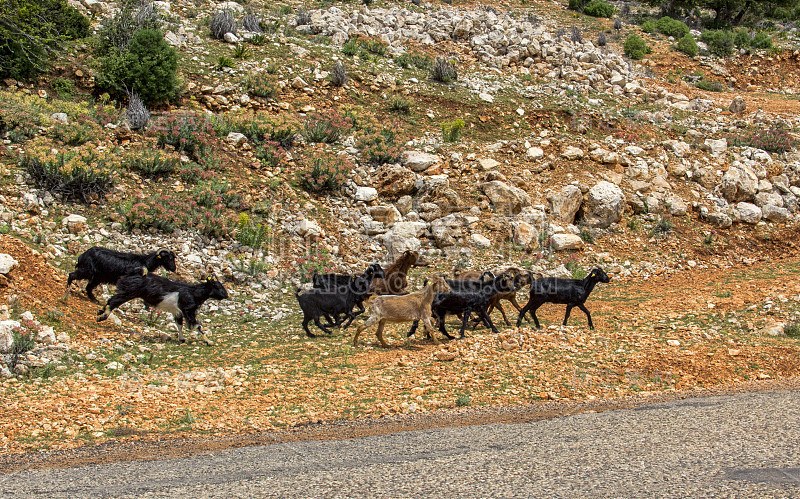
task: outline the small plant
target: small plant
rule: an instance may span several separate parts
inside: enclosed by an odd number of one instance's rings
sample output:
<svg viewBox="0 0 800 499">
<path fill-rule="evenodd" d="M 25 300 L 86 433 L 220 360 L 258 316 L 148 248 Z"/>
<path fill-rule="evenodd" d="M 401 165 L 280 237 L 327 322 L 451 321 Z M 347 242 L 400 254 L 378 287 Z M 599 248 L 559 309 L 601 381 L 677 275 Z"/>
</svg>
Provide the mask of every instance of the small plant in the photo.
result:
<svg viewBox="0 0 800 499">
<path fill-rule="evenodd" d="M 460 394 L 456 396 L 455 405 L 458 407 L 463 407 L 470 406 L 472 402 L 472 398 L 470 395 L 466 394 Z"/>
<path fill-rule="evenodd" d="M 300 8 L 297 10 L 296 23 L 297 26 L 307 25 L 311 24 L 311 20 L 312 21 L 310 12 L 304 8 Z"/>
<path fill-rule="evenodd" d="M 277 81 L 276 77 L 266 72 L 252 72 L 247 75 L 244 80 L 243 85 L 248 94 L 252 96 L 271 99 L 277 95 L 278 91 Z"/>
<path fill-rule="evenodd" d="M 390 111 L 405 114 L 409 114 L 411 106 L 411 101 L 400 95 L 395 95 L 390 97 L 388 107 Z"/>
<path fill-rule="evenodd" d="M 767 129 L 754 132 L 752 134 L 746 142 L 746 145 L 769 152 L 778 153 L 783 153 L 788 152 L 796 147 L 796 141 L 784 127 L 773 125 Z"/>
<path fill-rule="evenodd" d="M 461 119 L 456 119 L 455 121 L 442 123 L 441 126 L 443 141 L 448 143 L 457 142 L 461 139 L 462 131 L 466 123 Z"/>
<path fill-rule="evenodd" d="M 212 148 L 214 133 L 212 123 L 204 115 L 191 112 L 183 112 L 165 115 L 146 131 L 148 136 L 156 137 L 158 148 L 167 145 L 174 147 L 176 151 L 185 153 L 197 162 L 207 162 L 209 154 Z"/>
<path fill-rule="evenodd" d="M 146 128 L 150 122 L 150 114 L 143 101 L 137 93 L 130 91 L 128 94 L 129 103 L 125 113 L 126 118 L 128 125 L 131 130 L 140 130 Z"/>
<path fill-rule="evenodd" d="M 60 99 L 65 100 L 71 99 L 74 93 L 74 85 L 73 81 L 68 79 L 62 78 L 56 78 L 51 85 L 53 89 Z"/>
<path fill-rule="evenodd" d="M 236 65 L 233 60 L 226 56 L 222 55 L 218 57 L 217 62 L 215 66 L 215 70 L 220 71 L 224 70 L 226 68 L 232 68 Z"/>
<path fill-rule="evenodd" d="M 679 51 L 691 57 L 697 56 L 699 49 L 696 42 L 691 34 L 687 33 L 686 35 L 679 39 L 676 47 L 678 51 Z"/>
<path fill-rule="evenodd" d="M 254 45 L 258 46 L 262 46 L 269 42 L 269 38 L 262 33 L 257 33 L 249 38 L 248 42 Z"/>
<path fill-rule="evenodd" d="M 800 337 L 800 321 L 795 320 L 795 321 L 788 323 L 784 325 L 784 334 L 788 337 L 792 338 L 796 338 Z"/>
<path fill-rule="evenodd" d="M 351 121 L 336 111 L 332 110 L 324 113 L 314 113 L 309 115 L 303 123 L 303 135 L 308 143 L 334 143 L 348 130 L 352 127 Z"/>
<path fill-rule="evenodd" d="M 724 90 L 723 86 L 719 83 L 704 79 L 702 79 L 696 83 L 695 82 L 695 87 L 702 90 L 714 92 L 721 92 Z"/>
<path fill-rule="evenodd" d="M 238 271 L 246 274 L 252 277 L 255 277 L 266 272 L 270 269 L 270 265 L 262 260 L 256 259 L 249 259 L 242 258 L 232 261 L 234 268 Z M 251 322 L 254 318 L 252 312 L 252 305 L 248 305 L 248 312 L 242 316 L 244 317 L 249 316 Z"/>
<path fill-rule="evenodd" d="M 352 38 L 343 44 L 342 49 L 342 53 L 347 56 L 352 57 L 356 55 L 360 52 L 360 47 L 358 41 L 354 38 Z"/>
<path fill-rule="evenodd" d="M 301 188 L 309 192 L 319 193 L 336 191 L 342 186 L 345 180 L 345 173 L 349 168 L 342 157 L 338 156 L 334 159 L 327 158 L 323 156 L 317 156 L 310 159 L 310 167 L 298 173 L 298 180 Z"/>
<path fill-rule="evenodd" d="M 243 17 L 241 22 L 242 28 L 250 32 L 263 36 L 262 34 L 261 22 L 259 18 L 256 14 L 249 10 Z M 250 41 L 252 42 L 252 37 Z"/>
<path fill-rule="evenodd" d="M 348 78 L 345 66 L 341 61 L 337 61 L 333 67 L 330 73 L 331 78 L 331 82 L 334 86 L 341 87 L 345 84 Z"/>
<path fill-rule="evenodd" d="M 658 221 L 654 225 L 651 231 L 651 237 L 658 237 L 665 236 L 671 232 L 674 227 L 674 223 L 670 219 L 666 217 L 660 217 Z"/>
<path fill-rule="evenodd" d="M 260 249 L 266 240 L 270 231 L 268 226 L 264 224 L 256 223 L 245 213 L 240 213 L 238 221 L 235 236 L 239 243 L 254 249 Z"/>
<path fill-rule="evenodd" d="M 9 367 L 13 370 L 19 362 L 20 357 L 25 353 L 31 350 L 35 347 L 35 336 L 36 326 L 32 321 L 24 319 L 19 327 L 12 328 L 12 336 L 13 342 L 9 352 L 10 358 Z"/>
<path fill-rule="evenodd" d="M 606 36 L 604 32 L 602 32 L 598 34 L 597 43 L 598 46 L 603 47 L 607 45 L 607 41 Z"/>
<path fill-rule="evenodd" d="M 377 133 L 367 133 L 360 136 L 357 140 L 357 146 L 360 150 L 362 157 L 372 164 L 380 165 L 386 163 L 394 163 L 399 160 L 401 153 L 400 148 L 395 145 L 395 139 L 394 134 L 391 130 L 385 129 Z"/>
<path fill-rule="evenodd" d="M 571 29 L 570 38 L 571 42 L 575 43 L 579 43 L 581 44 L 583 43 L 583 39 L 581 31 L 577 26 L 572 26 Z"/>
<path fill-rule="evenodd" d="M 64 197 L 66 199 L 80 200 L 86 203 L 102 198 L 114 184 L 111 172 L 119 162 L 112 152 L 100 150 L 89 144 L 71 150 L 55 153 L 46 145 L 28 148 L 20 160 L 20 165 L 30 177 L 36 187 Z"/>
<path fill-rule="evenodd" d="M 645 55 L 651 52 L 652 50 L 641 37 L 632 33 L 626 39 L 624 46 L 624 52 L 626 56 L 634 60 L 638 60 L 643 59 Z"/>
<path fill-rule="evenodd" d="M 234 58 L 242 60 L 250 57 L 252 53 L 248 46 L 240 43 L 234 47 L 233 54 Z"/>
<path fill-rule="evenodd" d="M 576 260 L 570 259 L 564 263 L 565 268 L 571 272 L 573 279 L 581 279 L 585 278 L 587 274 L 588 274 L 586 270 L 581 267 Z"/>
<path fill-rule="evenodd" d="M 592 17 L 609 18 L 613 16 L 617 9 L 611 4 L 602 0 L 593 0 L 583 5 L 583 13 Z"/>
<path fill-rule="evenodd" d="M 424 53 L 414 52 L 406 52 L 394 58 L 394 62 L 401 67 L 406 69 L 413 68 L 424 70 L 429 70 L 432 65 L 432 58 Z"/>
<path fill-rule="evenodd" d="M 231 33 L 235 35 L 237 33 L 236 24 L 233 12 L 229 10 L 220 10 L 211 19 L 209 26 L 212 37 L 220 40 L 224 39 L 224 35 L 227 33 Z"/>
<path fill-rule="evenodd" d="M 431 76 L 434 81 L 445 83 L 449 83 L 457 80 L 458 76 L 457 71 L 451 60 L 445 57 L 437 57 L 433 65 Z"/>
<path fill-rule="evenodd" d="M 629 229 L 633 232 L 637 232 L 641 227 L 641 222 L 636 218 L 630 218 L 626 224 Z"/>
<path fill-rule="evenodd" d="M 280 166 L 286 159 L 287 155 L 285 150 L 277 142 L 269 140 L 264 142 L 262 146 L 256 152 L 256 157 L 260 160 L 262 168 L 274 168 Z"/>
<path fill-rule="evenodd" d="M 185 414 L 181 417 L 173 421 L 173 424 L 176 426 L 191 427 L 197 420 L 196 416 L 191 413 L 188 408 L 185 410 Z"/>
<path fill-rule="evenodd" d="M 750 43 L 752 47 L 757 49 L 768 50 L 773 47 L 773 42 L 771 37 L 767 33 L 763 32 L 758 32 L 752 39 Z"/>
<path fill-rule="evenodd" d="M 585 228 L 581 228 L 580 231 L 579 235 L 582 240 L 587 243 L 590 244 L 594 243 L 594 237 L 589 229 Z"/>
<path fill-rule="evenodd" d="M 620 18 L 616 18 L 614 21 L 613 27 L 616 32 L 618 32 L 622 30 L 623 24 Z"/>
<path fill-rule="evenodd" d="M 133 149 L 127 153 L 124 160 L 127 164 L 129 168 L 148 178 L 159 178 L 164 177 L 174 172 L 180 164 L 180 159 L 179 154 L 151 148 L 142 147 Z"/>
</svg>

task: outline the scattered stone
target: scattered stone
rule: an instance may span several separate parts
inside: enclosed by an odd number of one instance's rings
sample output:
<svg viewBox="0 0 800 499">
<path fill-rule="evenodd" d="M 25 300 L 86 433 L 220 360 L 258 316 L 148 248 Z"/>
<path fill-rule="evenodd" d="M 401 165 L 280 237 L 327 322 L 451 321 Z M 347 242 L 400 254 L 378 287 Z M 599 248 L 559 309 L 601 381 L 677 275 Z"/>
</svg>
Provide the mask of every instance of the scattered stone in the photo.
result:
<svg viewBox="0 0 800 499">
<path fill-rule="evenodd" d="M 601 181 L 588 191 L 587 198 L 584 207 L 585 214 L 584 219 L 592 227 L 606 228 L 612 224 L 620 221 L 625 204 L 625 196 L 621 189 L 616 185 L 606 181 Z"/>
<path fill-rule="evenodd" d="M 563 150 L 561 156 L 568 160 L 575 160 L 580 159 L 584 157 L 584 152 L 580 148 L 573 146 L 569 146 Z"/>
<path fill-rule="evenodd" d="M 470 234 L 469 242 L 471 246 L 482 249 L 486 249 L 491 248 L 492 244 L 491 240 L 482 235 L 477 233 Z"/>
<path fill-rule="evenodd" d="M 509 214 L 519 214 L 523 207 L 529 206 L 531 202 L 530 196 L 523 190 L 517 187 L 509 185 L 499 180 L 494 180 L 480 185 L 482 191 L 483 191 L 498 211 L 503 211 Z"/>
<path fill-rule="evenodd" d="M 402 155 L 402 164 L 408 168 L 416 172 L 421 172 L 432 166 L 440 163 L 441 159 L 438 155 L 426 153 L 419 151 L 415 151 L 404 151 Z"/>
<path fill-rule="evenodd" d="M 753 204 L 745 202 L 741 202 L 736 205 L 739 221 L 750 224 L 757 224 L 762 218 L 762 209 Z"/>
<path fill-rule="evenodd" d="M 582 248 L 584 243 L 580 236 L 573 234 L 553 234 L 551 237 L 551 248 L 556 251 L 571 250 L 577 250 Z"/>
<path fill-rule="evenodd" d="M 557 192 L 548 193 L 547 199 L 550 204 L 551 214 L 555 220 L 568 224 L 572 224 L 577 213 L 583 201 L 583 196 L 581 190 L 577 186 L 571 185 L 567 185 Z"/>
<path fill-rule="evenodd" d="M 746 110 L 746 103 L 741 96 L 737 95 L 732 101 L 729 107 L 729 111 L 735 114 L 740 113 Z"/>
<path fill-rule="evenodd" d="M 0 274 L 7 274 L 14 268 L 18 265 L 18 261 L 10 255 L 4 253 L 0 253 Z"/>
</svg>

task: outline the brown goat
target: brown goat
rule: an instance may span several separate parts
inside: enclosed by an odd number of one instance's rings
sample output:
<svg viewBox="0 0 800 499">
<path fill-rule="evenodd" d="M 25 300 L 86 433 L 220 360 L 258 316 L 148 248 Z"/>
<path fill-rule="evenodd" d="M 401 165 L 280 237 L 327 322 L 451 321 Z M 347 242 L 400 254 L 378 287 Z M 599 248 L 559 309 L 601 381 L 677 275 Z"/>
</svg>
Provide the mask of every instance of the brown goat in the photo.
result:
<svg viewBox="0 0 800 499">
<path fill-rule="evenodd" d="M 407 278 L 407 274 L 411 266 L 415 265 L 419 257 L 419 253 L 411 250 L 406 250 L 395 262 L 384 269 L 385 278 L 377 278 L 372 281 L 369 291 L 370 295 L 402 295 L 407 294 L 406 288 L 408 284 Z"/>
<path fill-rule="evenodd" d="M 386 322 L 405 322 L 422 321 L 426 330 L 436 345 L 440 343 L 434 334 L 434 329 L 431 322 L 432 315 L 431 305 L 437 292 L 449 292 L 450 289 L 443 277 L 434 277 L 431 282 L 420 291 L 400 296 L 388 295 L 384 296 L 375 296 L 369 299 L 368 304 L 370 316 L 367 321 L 358 326 L 352 344 L 357 347 L 359 334 L 366 328 L 378 323 L 376 334 L 381 346 L 388 348 L 389 346 L 383 338 L 383 329 Z"/>
</svg>

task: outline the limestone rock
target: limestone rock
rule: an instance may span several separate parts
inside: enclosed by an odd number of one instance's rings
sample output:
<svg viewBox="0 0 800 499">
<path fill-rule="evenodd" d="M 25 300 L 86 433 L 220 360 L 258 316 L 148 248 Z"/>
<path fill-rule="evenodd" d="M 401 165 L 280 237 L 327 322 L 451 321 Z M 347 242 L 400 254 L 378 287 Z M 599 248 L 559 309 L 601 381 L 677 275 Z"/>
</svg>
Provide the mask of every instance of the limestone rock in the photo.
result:
<svg viewBox="0 0 800 499">
<path fill-rule="evenodd" d="M 552 216 L 557 220 L 567 224 L 571 224 L 583 201 L 583 196 L 581 190 L 577 186 L 571 185 L 567 185 L 557 192 L 551 193 L 546 197 L 549 202 Z"/>
<path fill-rule="evenodd" d="M 745 223 L 752 224 L 758 223 L 762 217 L 762 210 L 757 206 L 753 204 L 745 202 L 741 202 L 736 205 L 739 220 Z"/>
<path fill-rule="evenodd" d="M 384 196 L 391 197 L 401 196 L 409 194 L 414 191 L 414 186 L 417 176 L 414 172 L 409 169 L 398 165 L 388 164 L 383 164 L 373 175 L 373 184 L 379 193 Z"/>
<path fill-rule="evenodd" d="M 528 248 L 537 243 L 539 235 L 538 231 L 530 224 L 524 221 L 519 221 L 512 224 L 513 230 L 513 242 L 518 245 Z"/>
<path fill-rule="evenodd" d="M 14 328 L 20 327 L 21 324 L 17 321 L 11 320 L 0 321 L 0 353 L 9 353 L 13 345 L 13 336 L 12 332 Z"/>
<path fill-rule="evenodd" d="M 10 254 L 0 253 L 0 274 L 8 274 L 12 269 L 18 265 L 18 261 L 14 259 Z"/>
<path fill-rule="evenodd" d="M 376 188 L 370 187 L 358 186 L 353 196 L 356 201 L 367 202 L 375 201 L 378 197 L 378 192 Z"/>
<path fill-rule="evenodd" d="M 619 221 L 623 212 L 625 204 L 625 196 L 621 189 L 616 185 L 606 181 L 601 181 L 589 190 L 584 208 L 586 222 L 593 227 L 606 228 L 612 224 Z"/>
<path fill-rule="evenodd" d="M 573 234 L 555 234 L 551 236 L 551 248 L 556 251 L 581 249 L 584 243 L 580 236 Z"/>
<path fill-rule="evenodd" d="M 397 222 L 384 236 L 383 241 L 388 253 L 388 259 L 394 261 L 406 250 L 419 251 L 421 245 L 418 237 L 425 231 L 427 224 L 423 222 Z"/>
<path fill-rule="evenodd" d="M 780 223 L 788 221 L 791 217 L 791 213 L 785 208 L 768 204 L 761 207 L 762 211 L 763 218 L 771 221 Z"/>
<path fill-rule="evenodd" d="M 565 148 L 561 155 L 564 158 L 570 160 L 574 160 L 578 159 L 583 158 L 584 154 L 583 150 L 577 147 L 573 146 L 569 146 Z"/>
<path fill-rule="evenodd" d="M 87 219 L 80 215 L 74 214 L 70 214 L 62 220 L 62 225 L 66 226 L 69 232 L 73 234 L 78 234 L 83 232 L 87 227 L 86 223 Z"/>
<path fill-rule="evenodd" d="M 758 178 L 755 172 L 746 165 L 739 165 L 731 166 L 724 175 L 719 186 L 719 190 L 723 197 L 730 202 L 752 201 L 758 189 Z"/>
<path fill-rule="evenodd" d="M 485 193 L 497 210 L 502 210 L 510 214 L 517 214 L 525 207 L 531 204 L 530 196 L 523 190 L 517 187 L 509 185 L 499 180 L 495 180 L 481 184 L 481 190 Z"/>
<path fill-rule="evenodd" d="M 732 225 L 732 219 L 726 214 L 717 212 L 713 212 L 708 214 L 707 219 L 710 224 L 718 228 L 730 228 Z"/>
<path fill-rule="evenodd" d="M 421 172 L 436 164 L 440 163 L 441 159 L 438 155 L 426 153 L 419 151 L 405 151 L 402 155 L 402 164 L 408 168 L 416 172 Z"/>
<path fill-rule="evenodd" d="M 734 114 L 742 112 L 746 110 L 746 103 L 741 96 L 737 95 L 733 100 L 729 106 L 729 111 Z"/>
<path fill-rule="evenodd" d="M 477 233 L 470 234 L 469 243 L 470 245 L 477 248 L 484 249 L 491 248 L 492 244 L 491 240 L 482 235 Z"/>
</svg>

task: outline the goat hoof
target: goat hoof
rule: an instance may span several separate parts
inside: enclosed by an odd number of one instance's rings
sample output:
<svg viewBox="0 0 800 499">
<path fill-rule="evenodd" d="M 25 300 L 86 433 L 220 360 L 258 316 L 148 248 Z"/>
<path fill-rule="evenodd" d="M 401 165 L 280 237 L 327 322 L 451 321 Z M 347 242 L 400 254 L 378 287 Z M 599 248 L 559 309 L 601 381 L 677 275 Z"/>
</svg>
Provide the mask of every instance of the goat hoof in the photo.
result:
<svg viewBox="0 0 800 499">
<path fill-rule="evenodd" d="M 96 321 L 99 322 L 105 321 L 108 317 L 108 315 L 105 315 L 105 314 L 98 317 L 97 317 Z"/>
</svg>

